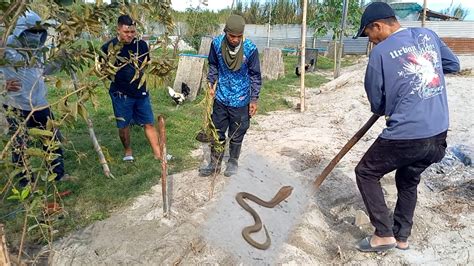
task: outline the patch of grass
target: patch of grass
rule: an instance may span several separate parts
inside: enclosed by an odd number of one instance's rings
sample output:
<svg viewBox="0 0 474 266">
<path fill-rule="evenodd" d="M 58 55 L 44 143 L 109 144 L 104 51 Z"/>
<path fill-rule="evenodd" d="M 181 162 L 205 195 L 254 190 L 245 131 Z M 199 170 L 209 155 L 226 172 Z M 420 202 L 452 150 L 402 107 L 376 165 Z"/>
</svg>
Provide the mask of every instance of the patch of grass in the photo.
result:
<svg viewBox="0 0 474 266">
<path fill-rule="evenodd" d="M 123 150 L 115 124 L 111 102 L 107 87 L 97 88 L 99 107 L 95 110 L 89 106 L 90 116 L 93 122 L 96 135 L 109 163 L 110 168 L 116 179 L 110 179 L 104 176 L 101 166 L 98 161 L 96 153 L 93 149 L 86 123 L 80 119 L 72 126 L 66 127 L 61 130 L 66 139 L 64 147 L 65 166 L 67 173 L 80 178 L 76 183 L 66 182 L 57 184 L 60 191 L 69 190 L 73 193 L 64 199 L 64 206 L 68 213 L 64 218 L 56 221 L 55 228 L 59 230 L 58 236 L 83 227 L 95 221 L 107 218 L 113 210 L 126 205 L 132 199 L 149 190 L 151 186 L 159 183 L 161 172 L 161 164 L 155 160 L 142 128 L 134 125 L 131 130 L 132 147 L 136 161 L 132 163 L 122 162 Z M 169 162 L 169 170 L 170 174 L 197 167 L 199 162 L 189 154 L 200 145 L 194 138 L 202 123 L 202 107 L 199 103 L 204 95 L 200 94 L 194 102 L 186 102 L 177 109 L 164 86 L 159 88 L 150 88 L 152 104 L 155 116 L 162 113 L 166 120 L 167 142 L 167 151 L 174 157 Z M 286 71 L 285 77 L 272 81 L 265 81 L 261 91 L 259 107 L 260 114 L 272 111 L 292 107 L 286 98 L 291 96 L 298 97 L 299 78 L 294 73 L 294 67 L 299 58 L 295 56 L 284 56 Z M 20 206 L 4 199 L 0 211 L 0 216 L 6 223 L 7 231 L 12 242 L 16 243 L 20 236 L 23 216 L 21 212 L 14 213 Z M 306 86 L 314 88 L 327 81 L 323 76 L 309 73 L 306 77 Z M 56 101 L 64 92 L 56 89 L 50 84 L 50 102 Z M 63 84 L 70 83 L 67 75 L 60 73 L 55 77 L 64 79 Z M 31 231 L 29 241 L 36 241 L 40 238 Z M 4 185 L 0 179 L 0 187 Z M 158 197 L 157 202 L 162 200 Z"/>
<path fill-rule="evenodd" d="M 317 64 L 317 69 L 324 70 L 330 70 L 334 68 L 334 61 L 332 58 L 320 55 L 318 55 Z M 290 69 L 292 70 L 290 72 L 294 73 L 294 70 L 296 66 L 299 61 L 299 57 L 298 56 L 286 55 L 285 57 L 284 55 L 285 61 L 284 60 L 285 66 L 285 70 Z M 341 64 L 342 67 L 353 65 L 355 61 L 355 58 L 350 56 L 345 56 L 347 57 L 343 57 Z"/>
</svg>

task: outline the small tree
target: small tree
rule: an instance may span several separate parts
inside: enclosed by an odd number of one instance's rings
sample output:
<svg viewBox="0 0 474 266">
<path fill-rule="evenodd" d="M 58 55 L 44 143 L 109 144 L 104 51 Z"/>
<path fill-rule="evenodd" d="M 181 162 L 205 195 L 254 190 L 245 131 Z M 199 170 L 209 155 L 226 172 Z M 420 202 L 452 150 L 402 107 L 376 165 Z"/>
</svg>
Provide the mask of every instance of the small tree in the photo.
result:
<svg viewBox="0 0 474 266">
<path fill-rule="evenodd" d="M 187 28 L 186 32 L 184 36 L 184 40 L 190 44 L 194 49 L 199 50 L 200 42 L 202 37 L 214 33 L 218 29 L 219 25 L 219 18 L 217 14 L 211 11 L 204 10 L 197 8 L 190 8 L 186 10 L 186 18 Z"/>
<path fill-rule="evenodd" d="M 469 16 L 470 10 L 468 9 L 463 7 L 462 4 L 460 4 L 456 6 L 455 7 L 451 6 L 445 9 L 441 10 L 441 13 L 458 18 L 459 20 L 463 20 L 465 19 L 468 14 Z"/>
<path fill-rule="evenodd" d="M 142 17 L 159 22 L 164 25 L 168 33 L 174 27 L 171 17 L 169 0 L 159 0 L 152 3 L 103 5 L 87 4 L 80 4 L 61 6 L 52 1 L 35 1 L 13 0 L 6 4 L 0 4 L 0 25 L 5 25 L 0 39 L 5 40 L 12 32 L 18 19 L 27 9 L 40 11 L 44 20 L 50 19 L 56 23 L 55 32 L 51 37 L 51 45 L 39 48 L 18 48 L 27 53 L 31 53 L 35 49 L 44 54 L 46 64 L 51 63 L 61 66 L 61 70 L 70 76 L 73 82 L 65 82 L 58 78 L 54 84 L 62 97 L 49 105 L 56 107 L 56 119 L 48 121 L 47 130 L 27 128 L 26 122 L 34 111 L 45 110 L 45 106 L 35 107 L 26 119 L 21 120 L 16 131 L 9 136 L 1 135 L 0 172 L 0 205 L 5 206 L 3 201 L 7 200 L 18 204 L 23 221 L 20 239 L 18 259 L 20 259 L 27 234 L 37 236 L 48 243 L 53 240 L 53 227 L 59 218 L 58 210 L 62 204 L 54 180 L 56 176 L 51 170 L 51 162 L 58 156 L 54 152 L 60 144 L 52 135 L 56 133 L 52 129 L 66 125 L 74 125 L 81 119 L 88 121 L 88 106 L 96 107 L 98 103 L 96 93 L 99 88 L 107 87 L 110 78 L 125 64 L 131 64 L 135 69 L 137 78 L 142 82 L 153 80 L 157 77 L 166 77 L 173 68 L 173 62 L 164 56 L 146 61 L 140 65 L 137 57 L 125 58 L 117 56 L 119 46 L 109 50 L 107 54 L 101 51 L 99 40 L 107 26 L 116 23 L 117 15 L 128 13 L 142 26 Z M 12 144 L 19 135 L 27 136 L 30 145 L 19 148 L 24 150 L 22 157 L 23 165 L 12 164 L 8 158 Z M 24 61 L 18 66 L 2 58 L 6 43 L 0 45 L 0 67 L 29 67 L 35 64 L 35 60 Z M 18 186 L 16 175 L 21 172 L 31 179 L 31 183 L 22 188 Z M 167 33 L 150 45 L 166 47 Z"/>
<path fill-rule="evenodd" d="M 339 37 L 340 31 L 340 27 L 343 5 L 343 0 L 323 0 L 322 2 L 317 4 L 316 10 L 316 14 L 314 19 L 309 21 L 309 25 L 315 29 L 315 35 L 320 37 L 325 36 L 332 31 L 332 39 L 335 40 Z M 347 22 L 347 26 L 346 30 L 343 34 L 347 36 L 353 33 L 360 23 L 361 11 L 357 1 L 349 1 L 348 13 Z"/>
<path fill-rule="evenodd" d="M 357 28 L 360 22 L 361 10 L 357 1 L 349 1 L 346 20 L 347 22 L 347 27 L 345 28 L 345 32 L 341 32 L 341 27 L 343 7 L 343 0 L 323 0 L 323 2 L 317 5 L 316 10 L 315 19 L 309 21 L 309 25 L 315 29 L 315 36 L 325 36 L 332 31 L 332 39 L 334 42 L 335 51 L 334 58 L 334 62 L 335 76 L 336 74 L 336 61 L 337 41 L 341 35 L 347 36 L 354 32 Z"/>
</svg>

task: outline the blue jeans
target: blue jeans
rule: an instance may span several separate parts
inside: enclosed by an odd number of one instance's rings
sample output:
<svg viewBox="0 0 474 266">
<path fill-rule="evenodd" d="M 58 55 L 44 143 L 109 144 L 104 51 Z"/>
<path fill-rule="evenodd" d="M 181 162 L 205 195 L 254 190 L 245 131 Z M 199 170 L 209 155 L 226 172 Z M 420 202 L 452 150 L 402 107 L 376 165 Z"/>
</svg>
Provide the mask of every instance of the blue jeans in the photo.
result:
<svg viewBox="0 0 474 266">
<path fill-rule="evenodd" d="M 149 96 L 142 98 L 133 98 L 122 93 L 118 91 L 111 92 L 109 91 L 112 101 L 113 108 L 116 119 L 116 123 L 118 128 L 124 128 L 128 126 L 133 122 L 140 125 L 150 124 L 154 124 L 154 118 Z"/>
<path fill-rule="evenodd" d="M 420 181 L 420 176 L 423 171 L 432 164 L 441 161 L 445 154 L 446 145 L 446 131 L 438 135 L 424 139 L 404 140 L 394 140 L 384 139 L 379 137 L 367 151 L 355 169 L 357 184 L 369 215 L 370 220 L 375 228 L 375 235 L 382 237 L 389 237 L 393 236 L 400 241 L 405 242 L 410 235 L 413 223 L 414 212 L 417 200 L 417 187 Z M 384 175 L 396 169 L 395 179 L 397 191 L 397 200 L 392 221 L 385 202 L 380 180 Z"/>
</svg>

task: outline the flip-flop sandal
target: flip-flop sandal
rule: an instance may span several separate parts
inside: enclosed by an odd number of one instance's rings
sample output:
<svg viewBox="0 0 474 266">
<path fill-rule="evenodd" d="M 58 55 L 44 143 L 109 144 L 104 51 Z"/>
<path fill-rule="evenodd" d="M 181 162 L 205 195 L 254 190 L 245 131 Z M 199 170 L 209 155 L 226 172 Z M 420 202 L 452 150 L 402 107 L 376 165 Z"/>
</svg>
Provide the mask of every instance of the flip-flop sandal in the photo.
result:
<svg viewBox="0 0 474 266">
<path fill-rule="evenodd" d="M 402 248 L 397 245 L 396 244 L 396 248 L 400 250 L 409 250 L 410 248 L 409 244 L 407 247 L 403 248 Z"/>
<path fill-rule="evenodd" d="M 392 249 L 396 247 L 396 243 L 383 245 L 376 246 L 372 246 L 370 243 L 371 239 L 372 236 L 368 236 L 360 241 L 357 245 L 356 247 L 359 251 L 364 252 L 383 252 Z"/>
<path fill-rule="evenodd" d="M 127 162 L 131 162 L 134 161 L 134 157 L 131 155 L 127 155 L 123 157 L 123 161 Z"/>
</svg>

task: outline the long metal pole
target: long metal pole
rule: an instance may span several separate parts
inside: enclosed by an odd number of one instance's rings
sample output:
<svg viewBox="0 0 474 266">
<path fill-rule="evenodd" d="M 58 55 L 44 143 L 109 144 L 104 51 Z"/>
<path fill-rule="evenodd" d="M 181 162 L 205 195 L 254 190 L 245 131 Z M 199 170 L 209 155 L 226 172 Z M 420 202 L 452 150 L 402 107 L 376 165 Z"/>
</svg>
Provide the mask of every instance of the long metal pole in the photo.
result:
<svg viewBox="0 0 474 266">
<path fill-rule="evenodd" d="M 336 78 L 340 76 L 341 61 L 343 48 L 343 40 L 346 23 L 347 18 L 348 6 L 349 2 L 348 0 L 344 0 L 343 7 L 343 9 L 341 21 L 341 29 L 339 39 L 339 46 L 337 60 L 337 66 L 336 70 L 334 74 L 334 78 Z"/>
<path fill-rule="evenodd" d="M 301 49 L 300 70 L 301 74 L 300 79 L 300 87 L 301 85 L 300 94 L 300 112 L 304 112 L 305 110 L 305 55 L 306 33 L 306 27 L 307 5 L 307 0 L 303 0 L 302 24 L 301 31 Z"/>
</svg>

